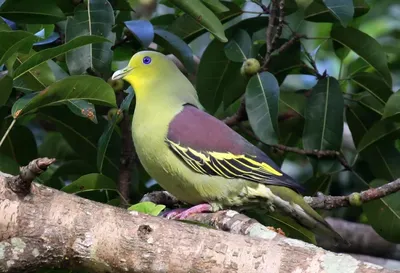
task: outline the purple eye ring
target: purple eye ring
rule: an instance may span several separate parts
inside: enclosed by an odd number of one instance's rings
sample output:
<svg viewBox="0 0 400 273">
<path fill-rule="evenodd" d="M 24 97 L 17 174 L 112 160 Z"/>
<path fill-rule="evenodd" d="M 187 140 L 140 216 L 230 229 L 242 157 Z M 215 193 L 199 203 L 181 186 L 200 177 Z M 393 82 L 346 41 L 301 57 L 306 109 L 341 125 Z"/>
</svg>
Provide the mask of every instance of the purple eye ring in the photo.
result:
<svg viewBox="0 0 400 273">
<path fill-rule="evenodd" d="M 147 56 L 145 56 L 142 61 L 143 63 L 143 64 L 147 65 L 151 63 L 152 59 L 151 61 L 151 57 Z"/>
</svg>

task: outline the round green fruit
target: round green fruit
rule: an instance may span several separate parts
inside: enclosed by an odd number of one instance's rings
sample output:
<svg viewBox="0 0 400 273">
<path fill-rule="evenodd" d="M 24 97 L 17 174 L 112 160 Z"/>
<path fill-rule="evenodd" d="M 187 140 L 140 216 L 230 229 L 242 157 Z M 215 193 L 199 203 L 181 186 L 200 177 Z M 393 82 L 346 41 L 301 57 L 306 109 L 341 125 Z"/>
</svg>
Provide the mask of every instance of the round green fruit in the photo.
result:
<svg viewBox="0 0 400 273">
<path fill-rule="evenodd" d="M 116 92 L 118 92 L 122 90 L 124 85 L 124 81 L 121 79 L 113 80 L 110 78 L 107 82 L 113 89 Z"/>
<path fill-rule="evenodd" d="M 243 62 L 240 72 L 241 72 L 241 75 L 246 76 L 251 76 L 259 72 L 261 66 L 258 60 L 253 58 L 250 58 Z"/>
<path fill-rule="evenodd" d="M 112 108 L 108 111 L 107 115 L 109 120 L 112 120 L 113 119 L 115 115 L 117 115 L 116 124 L 120 123 L 123 117 L 123 113 L 120 109 L 116 108 Z"/>
</svg>

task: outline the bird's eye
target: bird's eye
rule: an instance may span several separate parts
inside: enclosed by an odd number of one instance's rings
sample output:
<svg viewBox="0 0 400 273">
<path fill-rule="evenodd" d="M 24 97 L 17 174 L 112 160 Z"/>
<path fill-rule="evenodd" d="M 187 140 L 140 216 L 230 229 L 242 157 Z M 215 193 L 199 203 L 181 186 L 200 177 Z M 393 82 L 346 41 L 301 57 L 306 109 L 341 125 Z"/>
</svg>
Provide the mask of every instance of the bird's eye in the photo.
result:
<svg viewBox="0 0 400 273">
<path fill-rule="evenodd" d="M 143 64 L 147 64 L 146 65 L 151 63 L 152 60 L 151 59 L 149 56 L 145 56 L 143 59 Z"/>
</svg>

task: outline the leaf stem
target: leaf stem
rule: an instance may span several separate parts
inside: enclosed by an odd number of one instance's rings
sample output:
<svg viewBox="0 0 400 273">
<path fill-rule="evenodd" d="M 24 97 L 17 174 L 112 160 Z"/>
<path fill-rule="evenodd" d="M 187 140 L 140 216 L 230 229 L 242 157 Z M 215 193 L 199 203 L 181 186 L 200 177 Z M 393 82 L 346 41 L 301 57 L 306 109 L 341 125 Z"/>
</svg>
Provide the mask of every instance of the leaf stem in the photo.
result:
<svg viewBox="0 0 400 273">
<path fill-rule="evenodd" d="M 16 119 L 13 119 L 13 120 L 5 133 L 2 138 L 0 142 L 0 148 L 11 130 L 15 124 L 16 123 Z"/>
</svg>

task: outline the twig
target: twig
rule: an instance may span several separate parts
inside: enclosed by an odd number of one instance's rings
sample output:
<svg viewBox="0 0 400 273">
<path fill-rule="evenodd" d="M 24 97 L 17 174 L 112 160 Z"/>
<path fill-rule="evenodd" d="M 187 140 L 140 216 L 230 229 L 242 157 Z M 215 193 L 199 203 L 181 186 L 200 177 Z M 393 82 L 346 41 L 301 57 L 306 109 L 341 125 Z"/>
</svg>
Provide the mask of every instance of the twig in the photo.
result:
<svg viewBox="0 0 400 273">
<path fill-rule="evenodd" d="M 266 63 L 269 58 L 269 57 L 273 50 L 272 46 L 272 42 L 274 38 L 273 36 L 274 26 L 277 14 L 276 0 L 271 0 L 270 7 L 270 14 L 268 24 L 266 31 L 266 55 L 265 57 Z"/>
<path fill-rule="evenodd" d="M 20 174 L 16 176 L 8 177 L 6 179 L 8 187 L 14 192 L 23 196 L 25 196 L 30 193 L 31 185 L 34 179 L 46 170 L 51 164 L 55 162 L 55 159 L 43 158 L 39 158 L 32 161 L 26 166 L 20 168 Z"/>
<path fill-rule="evenodd" d="M 354 206 L 360 206 L 365 203 L 387 196 L 400 190 L 400 179 L 396 180 L 381 186 L 377 188 L 373 188 L 363 191 L 359 193 L 353 193 L 349 195 L 345 196 L 334 196 L 322 195 L 315 197 L 305 197 L 305 201 L 312 207 L 316 209 L 323 209 L 328 210 L 341 207 Z"/>
<path fill-rule="evenodd" d="M 280 0 L 279 3 L 279 15 L 278 24 L 276 28 L 275 34 L 272 39 L 271 44 L 271 49 L 274 50 L 278 39 L 281 35 L 282 33 L 284 21 L 284 6 L 285 2 L 284 0 Z M 270 55 L 272 52 L 271 50 Z"/>
<path fill-rule="evenodd" d="M 265 6 L 261 1 L 257 0 L 252 0 L 252 2 L 260 6 L 263 11 L 263 13 L 268 14 L 270 13 L 270 11 L 269 7 Z"/>
<path fill-rule="evenodd" d="M 279 54 L 287 50 L 290 46 L 294 45 L 295 42 L 304 37 L 305 37 L 305 35 L 299 34 L 295 34 L 286 42 L 278 49 L 277 50 Z"/>
<path fill-rule="evenodd" d="M 129 41 L 130 41 L 130 37 L 127 36 L 123 39 L 115 42 L 115 43 L 111 48 L 111 50 L 115 50 L 117 47 L 121 46 Z"/>
<path fill-rule="evenodd" d="M 120 158 L 121 163 L 119 171 L 118 190 L 122 196 L 122 200 L 121 205 L 124 206 L 128 205 L 130 198 L 130 188 L 133 168 L 136 157 L 136 153 L 134 148 L 132 139 L 131 134 L 131 124 L 130 117 L 128 111 L 125 111 L 122 119 L 120 124 L 121 128 L 122 142 L 122 146 Z M 124 92 L 119 92 L 117 98 L 120 105 L 124 98 Z"/>
<path fill-rule="evenodd" d="M 239 124 L 240 122 L 245 121 L 246 121 L 248 117 L 247 116 L 245 101 L 244 96 L 241 101 L 241 103 L 236 113 L 231 116 L 224 119 L 223 122 L 229 126 L 231 127 Z"/>
</svg>

